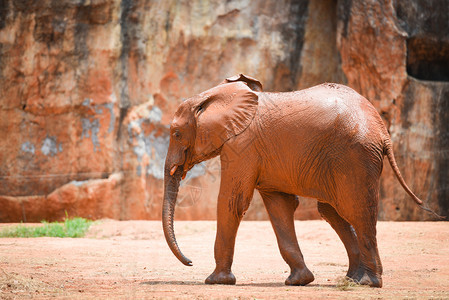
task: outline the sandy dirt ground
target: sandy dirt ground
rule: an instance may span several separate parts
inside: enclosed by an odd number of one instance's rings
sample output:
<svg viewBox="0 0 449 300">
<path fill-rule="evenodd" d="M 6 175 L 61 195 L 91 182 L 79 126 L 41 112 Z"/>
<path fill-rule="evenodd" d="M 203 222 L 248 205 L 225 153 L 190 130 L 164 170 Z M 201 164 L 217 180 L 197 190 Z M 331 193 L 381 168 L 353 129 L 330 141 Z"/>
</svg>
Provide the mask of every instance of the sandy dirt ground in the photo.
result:
<svg viewBox="0 0 449 300">
<path fill-rule="evenodd" d="M 236 286 L 205 285 L 204 280 L 214 269 L 213 248 L 216 224 L 211 221 L 179 221 L 175 223 L 175 230 L 180 247 L 186 256 L 193 260 L 193 267 L 185 267 L 171 253 L 164 239 L 160 222 L 152 221 L 118 221 L 104 220 L 93 225 L 86 238 L 77 239 L 63 238 L 8 238 L 0 239 L 0 299 L 42 298 L 91 299 L 119 298 L 125 299 L 182 298 L 208 299 L 212 298 L 233 299 L 271 299 L 275 298 L 330 299 L 449 299 L 449 222 L 378 222 L 379 249 L 384 269 L 383 281 L 385 286 L 381 289 L 357 286 L 344 290 L 344 286 L 337 284 L 346 273 L 347 257 L 343 246 L 336 234 L 325 221 L 297 221 L 296 226 L 299 242 L 307 264 L 315 276 L 315 281 L 307 286 L 299 287 L 285 286 L 284 281 L 290 270 L 280 256 L 273 231 L 269 222 L 261 221 L 247 221 L 242 223 L 238 234 L 233 269 L 237 282 Z"/>
</svg>

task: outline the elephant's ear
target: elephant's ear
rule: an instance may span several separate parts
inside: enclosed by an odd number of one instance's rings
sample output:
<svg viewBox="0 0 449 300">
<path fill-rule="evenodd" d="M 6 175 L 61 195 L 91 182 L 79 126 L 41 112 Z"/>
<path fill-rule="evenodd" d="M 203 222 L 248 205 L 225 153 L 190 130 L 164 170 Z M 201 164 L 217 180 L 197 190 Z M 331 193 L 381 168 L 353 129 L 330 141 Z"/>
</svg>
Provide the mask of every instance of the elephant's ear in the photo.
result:
<svg viewBox="0 0 449 300">
<path fill-rule="evenodd" d="M 221 84 L 228 83 L 239 81 L 245 82 L 248 86 L 248 87 L 254 91 L 260 92 L 264 91 L 263 90 L 262 84 L 258 80 L 254 78 L 243 74 L 239 74 L 225 79 Z"/>
<path fill-rule="evenodd" d="M 249 125 L 253 119 L 257 109 L 258 99 L 258 95 L 251 90 L 247 85 L 242 82 L 237 82 L 224 85 L 220 85 L 210 90 L 206 99 L 196 107 L 196 112 L 197 126 L 195 142 L 195 153 L 201 157 L 207 157 L 222 146 L 229 139 L 243 132 Z"/>
</svg>

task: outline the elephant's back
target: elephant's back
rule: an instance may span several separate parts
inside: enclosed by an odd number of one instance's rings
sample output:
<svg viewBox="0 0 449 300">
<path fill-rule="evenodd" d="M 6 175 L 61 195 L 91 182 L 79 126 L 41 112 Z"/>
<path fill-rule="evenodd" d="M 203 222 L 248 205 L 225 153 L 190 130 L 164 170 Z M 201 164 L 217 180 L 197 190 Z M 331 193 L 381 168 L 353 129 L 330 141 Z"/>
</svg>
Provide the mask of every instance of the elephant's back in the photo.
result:
<svg viewBox="0 0 449 300">
<path fill-rule="evenodd" d="M 311 133 L 330 132 L 362 141 L 366 139 L 372 141 L 373 139 L 384 140 L 387 131 L 379 114 L 369 101 L 349 87 L 338 84 L 326 83 L 300 91 L 281 93 L 259 93 L 258 125 L 268 130 L 274 129 L 279 135 L 282 131 L 287 135 L 297 133 L 303 133 L 307 135 Z"/>
</svg>

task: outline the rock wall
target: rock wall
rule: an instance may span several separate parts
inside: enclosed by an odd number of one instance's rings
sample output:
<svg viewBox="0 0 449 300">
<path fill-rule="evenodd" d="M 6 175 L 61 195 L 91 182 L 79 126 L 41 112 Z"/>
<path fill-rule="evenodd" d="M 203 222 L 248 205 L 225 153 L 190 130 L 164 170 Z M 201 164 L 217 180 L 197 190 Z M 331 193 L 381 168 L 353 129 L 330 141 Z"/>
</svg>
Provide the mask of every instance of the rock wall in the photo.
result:
<svg viewBox="0 0 449 300">
<path fill-rule="evenodd" d="M 339 13 L 337 45 L 340 50 L 343 70 L 347 78 L 349 85 L 368 98 L 376 107 L 381 114 L 391 135 L 397 161 L 404 178 L 413 191 L 433 209 L 444 215 L 449 215 L 449 50 L 449 1 L 428 1 L 422 0 L 406 1 L 346 1 L 339 2 Z M 385 161 L 381 184 L 380 220 L 423 220 L 431 217 L 416 206 L 398 183 L 387 161 Z"/>
<path fill-rule="evenodd" d="M 65 214 L 90 218 L 141 219 L 159 219 L 161 215 L 163 165 L 168 145 L 168 128 L 173 112 L 183 99 L 217 84 L 227 77 L 239 73 L 245 73 L 260 79 L 266 91 L 285 91 L 308 87 L 326 81 L 346 83 L 368 97 L 382 114 L 391 133 L 399 165 L 408 183 L 434 209 L 443 213 L 448 211 L 448 116 L 449 90 L 447 80 L 448 45 L 447 0 L 433 6 L 424 1 L 415 0 L 407 6 L 399 1 L 345 1 L 323 0 L 237 1 L 71 0 L 51 1 L 0 0 L 0 222 L 54 220 L 65 218 Z M 193 168 L 182 184 L 176 214 L 177 219 L 214 219 L 219 183 L 219 159 L 212 159 Z M 380 219 L 392 220 L 430 218 L 414 205 L 394 178 L 389 166 L 385 166 L 381 189 Z M 314 200 L 303 199 L 295 217 L 302 219 L 318 218 Z M 260 197 L 257 192 L 246 219 L 267 219 Z"/>
</svg>

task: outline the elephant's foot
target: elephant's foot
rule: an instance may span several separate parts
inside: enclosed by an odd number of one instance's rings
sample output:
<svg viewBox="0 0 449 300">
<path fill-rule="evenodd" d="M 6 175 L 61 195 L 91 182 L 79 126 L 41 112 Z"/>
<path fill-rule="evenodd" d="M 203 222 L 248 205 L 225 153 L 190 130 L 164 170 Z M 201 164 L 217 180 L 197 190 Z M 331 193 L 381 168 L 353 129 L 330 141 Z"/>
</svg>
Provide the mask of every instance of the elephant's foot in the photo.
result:
<svg viewBox="0 0 449 300">
<path fill-rule="evenodd" d="M 352 279 L 357 283 L 363 285 L 367 285 L 371 287 L 382 287 L 382 280 L 381 275 L 376 275 L 362 267 L 359 267 L 356 271 L 352 276 L 346 276 Z"/>
<path fill-rule="evenodd" d="M 347 272 L 346 277 L 353 279 L 358 271 L 360 267 L 356 265 L 355 266 L 350 264 L 349 268 Z"/>
<path fill-rule="evenodd" d="M 205 281 L 206 284 L 218 284 L 233 285 L 236 283 L 236 279 L 234 275 L 230 271 L 228 272 L 223 271 L 219 272 L 214 271 Z"/>
<path fill-rule="evenodd" d="M 306 267 L 305 267 L 301 269 L 292 269 L 290 276 L 286 279 L 285 284 L 288 285 L 302 285 L 300 286 L 306 285 L 311 282 L 314 281 L 314 276 L 310 270 Z"/>
</svg>

